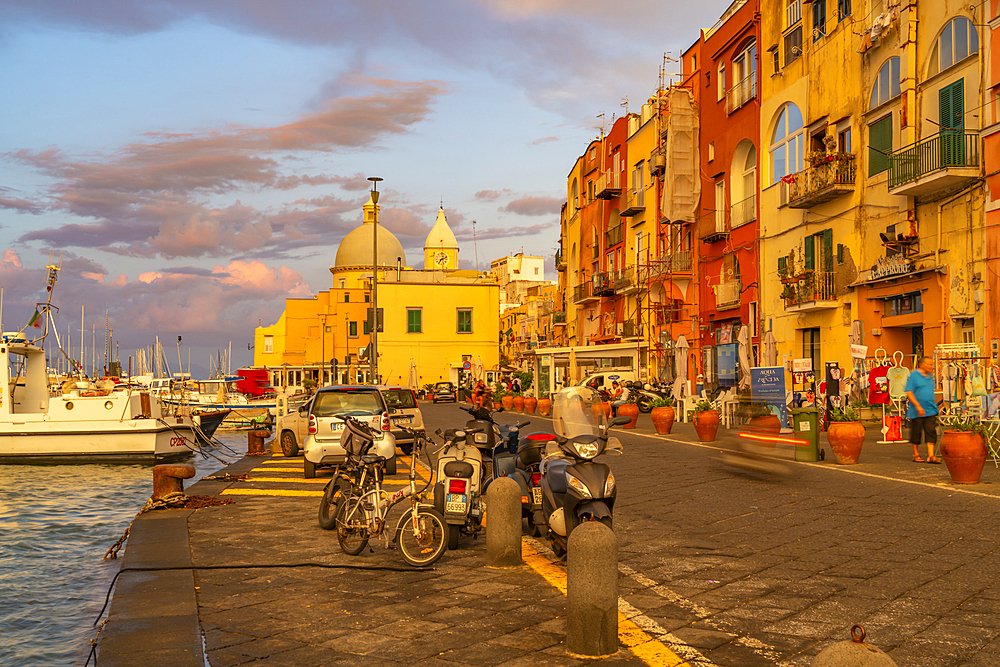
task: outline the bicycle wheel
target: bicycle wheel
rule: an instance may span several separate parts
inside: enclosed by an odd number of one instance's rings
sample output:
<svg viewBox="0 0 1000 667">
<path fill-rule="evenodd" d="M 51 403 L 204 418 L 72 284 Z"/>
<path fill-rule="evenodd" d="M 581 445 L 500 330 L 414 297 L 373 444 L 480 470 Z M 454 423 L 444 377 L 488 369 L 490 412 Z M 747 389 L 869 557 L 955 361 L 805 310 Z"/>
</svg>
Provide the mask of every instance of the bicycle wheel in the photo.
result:
<svg viewBox="0 0 1000 667">
<path fill-rule="evenodd" d="M 325 530 L 332 530 L 336 528 L 337 524 L 336 520 L 339 507 L 345 495 L 350 493 L 351 487 L 351 483 L 339 478 L 326 487 L 323 497 L 320 502 L 318 514 L 318 520 L 319 526 Z"/>
<path fill-rule="evenodd" d="M 364 510 L 359 506 L 363 501 L 361 496 L 356 494 L 347 495 L 342 502 L 340 502 L 336 521 L 337 527 L 338 541 L 342 550 L 349 555 L 359 555 L 368 544 L 368 535 Z"/>
<path fill-rule="evenodd" d="M 404 560 L 412 566 L 425 566 L 433 563 L 440 559 L 446 549 L 447 527 L 441 515 L 429 508 L 418 508 L 415 520 L 410 510 L 405 513 L 398 524 L 396 534 L 396 544 Z"/>
</svg>

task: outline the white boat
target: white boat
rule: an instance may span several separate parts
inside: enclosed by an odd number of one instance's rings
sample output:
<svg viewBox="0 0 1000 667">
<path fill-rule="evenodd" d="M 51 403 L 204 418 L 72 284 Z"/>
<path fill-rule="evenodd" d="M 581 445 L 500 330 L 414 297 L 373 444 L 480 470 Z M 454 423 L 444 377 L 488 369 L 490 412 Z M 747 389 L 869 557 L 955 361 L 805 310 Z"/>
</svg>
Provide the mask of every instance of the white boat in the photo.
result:
<svg viewBox="0 0 1000 667">
<path fill-rule="evenodd" d="M 6 389 L 0 397 L 0 463 L 145 460 L 152 461 L 175 458 L 188 454 L 198 446 L 191 416 L 164 414 L 159 403 L 148 391 L 93 391 L 86 385 L 73 387 L 66 393 L 53 394 L 48 387 L 44 349 L 26 340 L 23 334 L 16 332 L 0 336 L 0 387 Z"/>
</svg>

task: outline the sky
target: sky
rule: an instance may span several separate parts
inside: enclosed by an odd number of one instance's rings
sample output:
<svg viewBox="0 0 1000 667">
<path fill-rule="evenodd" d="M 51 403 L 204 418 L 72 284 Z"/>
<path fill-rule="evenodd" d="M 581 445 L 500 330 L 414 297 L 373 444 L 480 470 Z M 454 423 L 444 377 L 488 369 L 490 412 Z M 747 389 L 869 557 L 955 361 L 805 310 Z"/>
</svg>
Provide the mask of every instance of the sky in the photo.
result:
<svg viewBox="0 0 1000 667">
<path fill-rule="evenodd" d="M 422 268 L 422 246 L 441 205 L 459 242 L 461 268 L 487 270 L 492 259 L 519 252 L 546 257 L 546 279 L 555 280 L 553 257 L 559 238 L 559 210 L 566 197 L 566 175 L 592 138 L 628 110 L 635 111 L 656 90 L 665 53 L 675 58 L 721 17 L 729 2 L 566 0 L 334 0 L 326 2 L 244 0 L 0 0 L 0 279 L 3 331 L 21 330 L 45 295 L 45 265 L 62 260 L 54 299 L 57 327 L 78 359 L 82 328 L 89 366 L 92 338 L 102 356 L 106 314 L 121 362 L 160 338 L 171 350 L 182 335 L 181 363 L 203 377 L 220 350 L 232 349 L 232 369 L 251 363 L 254 326 L 275 324 L 288 297 L 307 298 L 331 287 L 330 267 L 341 239 L 360 223 L 372 176 L 380 177 L 380 220 L 403 244 L 410 267 Z"/>
</svg>

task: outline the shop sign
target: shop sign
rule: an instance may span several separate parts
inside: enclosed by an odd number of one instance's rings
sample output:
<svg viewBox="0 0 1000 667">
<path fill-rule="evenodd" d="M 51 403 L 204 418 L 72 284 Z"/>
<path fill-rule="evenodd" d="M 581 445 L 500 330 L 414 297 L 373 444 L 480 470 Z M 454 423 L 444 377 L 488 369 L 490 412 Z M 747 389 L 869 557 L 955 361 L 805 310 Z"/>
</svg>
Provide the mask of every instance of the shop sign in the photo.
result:
<svg viewBox="0 0 1000 667">
<path fill-rule="evenodd" d="M 851 350 L 851 357 L 857 359 L 862 359 L 866 358 L 867 354 L 868 347 L 863 345 L 859 345 L 851 344 L 850 348 Z"/>
<path fill-rule="evenodd" d="M 807 372 L 813 370 L 812 365 L 812 358 L 804 358 L 802 359 L 793 359 L 793 366 L 792 368 L 793 372 Z"/>
<path fill-rule="evenodd" d="M 911 262 L 906 259 L 901 255 L 894 255 L 890 257 L 879 258 L 871 270 L 871 279 L 878 279 L 905 274 L 911 272 L 913 267 Z"/>
</svg>

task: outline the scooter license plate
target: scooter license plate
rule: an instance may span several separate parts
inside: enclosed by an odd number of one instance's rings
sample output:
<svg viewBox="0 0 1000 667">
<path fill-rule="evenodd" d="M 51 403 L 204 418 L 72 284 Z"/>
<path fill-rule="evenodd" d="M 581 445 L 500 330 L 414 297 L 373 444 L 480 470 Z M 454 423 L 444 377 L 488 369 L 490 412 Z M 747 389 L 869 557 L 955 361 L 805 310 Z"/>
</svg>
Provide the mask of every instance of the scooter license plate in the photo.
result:
<svg viewBox="0 0 1000 667">
<path fill-rule="evenodd" d="M 467 497 L 463 494 L 448 494 L 446 499 L 445 508 L 446 512 L 465 512 L 467 507 Z"/>
<path fill-rule="evenodd" d="M 536 504 L 541 504 L 542 500 L 542 489 L 539 487 L 533 487 L 532 490 L 533 502 Z"/>
</svg>

